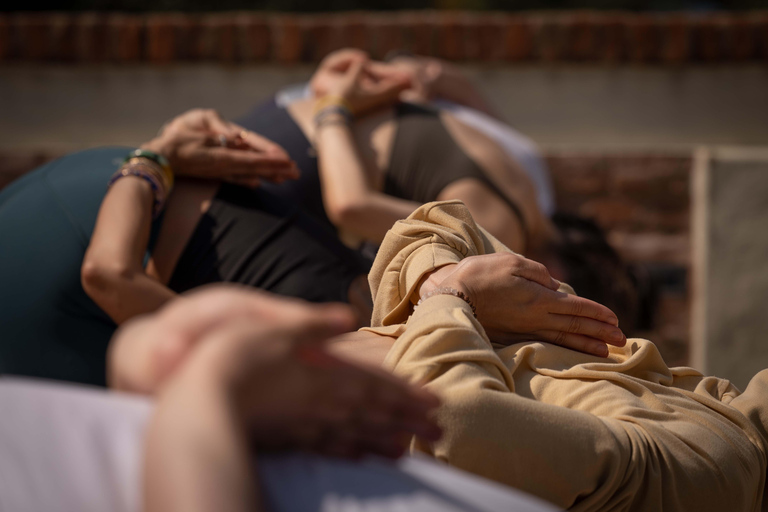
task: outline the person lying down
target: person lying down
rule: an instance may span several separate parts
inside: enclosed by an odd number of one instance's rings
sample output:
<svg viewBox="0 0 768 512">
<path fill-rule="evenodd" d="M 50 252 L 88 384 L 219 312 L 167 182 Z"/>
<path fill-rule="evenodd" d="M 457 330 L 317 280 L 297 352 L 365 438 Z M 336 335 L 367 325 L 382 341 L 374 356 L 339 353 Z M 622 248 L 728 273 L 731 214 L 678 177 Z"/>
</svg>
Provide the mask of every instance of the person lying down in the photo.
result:
<svg viewBox="0 0 768 512">
<path fill-rule="evenodd" d="M 565 509 L 597 511 L 610 510 L 764 510 L 768 413 L 768 369 L 756 375 L 743 394 L 727 380 L 705 376 L 690 368 L 668 368 L 652 341 L 630 338 L 624 346 L 610 346 L 607 360 L 549 343 L 532 342 L 548 291 L 532 285 L 531 278 L 556 289 L 544 268 L 511 253 L 476 225 L 461 202 L 427 204 L 389 231 L 369 278 L 375 301 L 372 327 L 366 332 L 389 340 L 383 365 L 396 374 L 423 385 L 442 399 L 438 420 L 444 435 L 436 443 L 414 439 L 411 450 L 427 453 L 454 466 L 531 493 Z M 503 330 L 519 332 L 514 335 L 493 335 Z M 469 301 L 453 295 L 458 289 Z M 420 295 L 422 303 L 413 308 Z"/>
<path fill-rule="evenodd" d="M 533 340 L 553 337 L 575 349 L 591 340 L 567 331 L 601 330 L 617 323 L 609 309 L 562 292 L 568 288 L 551 278 L 543 266 L 513 253 L 477 226 L 462 203 L 452 201 L 423 205 L 408 218 L 395 224 L 384 240 L 369 277 L 374 300 L 372 326 L 340 338 L 332 347 L 337 355 L 378 364 L 438 395 L 442 402 L 436 416 L 443 433 L 439 441 L 413 437 L 410 451 L 426 453 L 451 465 L 535 495 L 565 509 L 597 511 L 610 510 L 763 510 L 766 471 L 768 371 L 757 373 L 743 394 L 726 380 L 705 376 L 689 368 L 667 368 L 653 342 L 641 339 L 617 340 L 604 358 Z M 165 348 L 134 345 L 111 349 L 110 378 L 119 387 L 153 392 L 146 365 L 161 352 L 165 359 L 184 357 Z"/>
</svg>

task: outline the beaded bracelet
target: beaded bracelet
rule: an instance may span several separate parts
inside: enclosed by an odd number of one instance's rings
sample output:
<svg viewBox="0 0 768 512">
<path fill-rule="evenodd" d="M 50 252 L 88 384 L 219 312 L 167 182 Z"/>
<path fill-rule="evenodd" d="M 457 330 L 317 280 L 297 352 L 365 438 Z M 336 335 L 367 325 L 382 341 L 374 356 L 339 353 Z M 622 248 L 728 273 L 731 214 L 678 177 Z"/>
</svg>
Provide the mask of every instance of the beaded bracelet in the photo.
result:
<svg viewBox="0 0 768 512">
<path fill-rule="evenodd" d="M 433 290 L 429 292 L 420 299 L 416 305 L 417 308 L 420 304 L 426 300 L 434 296 L 439 295 L 452 295 L 461 299 L 465 301 L 470 307 L 474 317 L 477 318 L 476 309 L 470 298 L 466 294 L 461 291 L 451 287 L 441 287 Z"/>
<path fill-rule="evenodd" d="M 168 160 L 160 154 L 144 149 L 136 149 L 127 155 L 123 163 L 127 163 L 134 158 L 142 158 L 147 159 L 157 164 L 162 171 L 161 175 L 169 193 L 172 188 L 174 183 L 174 174 Z"/>
<path fill-rule="evenodd" d="M 349 125 L 352 120 L 352 115 L 350 111 L 344 107 L 339 105 L 333 105 L 324 108 L 314 115 L 315 128 L 319 128 L 323 126 L 334 124 L 342 124 Z"/>
<path fill-rule="evenodd" d="M 328 95 L 320 98 L 315 101 L 313 112 L 315 116 L 323 110 L 330 106 L 343 108 L 348 112 L 350 116 L 354 116 L 354 110 L 348 101 L 343 97 L 335 95 Z"/>
<path fill-rule="evenodd" d="M 115 182 L 122 178 L 130 176 L 135 176 L 145 180 L 150 184 L 153 194 L 153 219 L 157 218 L 163 210 L 169 192 L 164 183 L 163 184 L 162 173 L 157 167 L 153 167 L 149 161 L 136 158 L 131 160 L 125 164 L 113 174 L 108 183 L 108 189 L 112 187 Z"/>
</svg>

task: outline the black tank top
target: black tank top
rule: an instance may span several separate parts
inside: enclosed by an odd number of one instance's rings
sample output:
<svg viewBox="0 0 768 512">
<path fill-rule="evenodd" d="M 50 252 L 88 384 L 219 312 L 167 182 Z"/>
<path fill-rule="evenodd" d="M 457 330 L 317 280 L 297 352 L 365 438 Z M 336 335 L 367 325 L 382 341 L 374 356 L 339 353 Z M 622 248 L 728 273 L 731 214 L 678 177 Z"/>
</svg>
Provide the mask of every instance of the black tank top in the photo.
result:
<svg viewBox="0 0 768 512">
<path fill-rule="evenodd" d="M 332 230 L 337 230 L 327 216 L 323 204 L 316 152 L 302 130 L 296 123 L 286 109 L 279 107 L 273 98 L 257 106 L 236 122 L 245 128 L 261 135 L 282 146 L 297 165 L 300 171 L 300 177 L 296 180 L 287 181 L 278 185 L 266 182 L 262 184 L 262 188 L 287 201 L 301 205 L 304 210 Z"/>
<path fill-rule="evenodd" d="M 517 204 L 499 191 L 497 186 L 487 177 L 485 173 L 458 145 L 442 123 L 437 110 L 423 106 L 400 102 L 395 109 L 397 124 L 396 133 L 392 148 L 389 167 L 385 175 L 384 192 L 389 195 L 409 200 L 425 203 L 437 200 L 440 193 L 450 184 L 461 179 L 473 178 L 486 185 L 500 197 L 520 220 L 523 230 L 527 237 L 528 231 L 525 217 Z"/>
<path fill-rule="evenodd" d="M 442 190 L 455 181 L 467 178 L 477 179 L 496 193 L 520 220 L 526 238 L 529 232 L 526 219 L 518 205 L 500 191 L 475 162 L 465 154 L 445 128 L 436 109 L 410 103 L 398 103 L 395 108 L 397 127 L 392 147 L 389 167 L 385 174 L 384 193 L 396 197 L 421 203 L 435 201 Z M 237 122 L 243 126 L 264 136 L 281 145 L 297 164 L 302 174 L 298 180 L 277 185 L 264 183 L 264 188 L 287 200 L 299 203 L 310 213 L 335 230 L 324 210 L 316 155 L 306 136 L 287 111 L 270 99 L 255 108 Z"/>
<path fill-rule="evenodd" d="M 312 302 L 347 301 L 349 286 L 354 278 L 367 273 L 368 267 L 358 254 L 344 246 L 328 227 L 302 210 L 298 205 L 287 201 L 262 187 L 254 190 L 223 183 L 195 229 L 177 264 L 168 286 L 178 293 L 209 283 L 226 282 L 240 283 L 281 295 L 301 298 Z"/>
</svg>

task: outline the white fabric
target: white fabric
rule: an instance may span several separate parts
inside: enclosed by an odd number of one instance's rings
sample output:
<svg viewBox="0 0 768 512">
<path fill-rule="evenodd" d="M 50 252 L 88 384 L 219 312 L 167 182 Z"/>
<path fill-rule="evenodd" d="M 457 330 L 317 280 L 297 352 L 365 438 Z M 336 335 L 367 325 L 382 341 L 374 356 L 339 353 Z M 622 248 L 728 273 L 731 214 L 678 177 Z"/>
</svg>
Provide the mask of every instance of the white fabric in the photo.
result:
<svg viewBox="0 0 768 512">
<path fill-rule="evenodd" d="M 139 471 L 141 460 L 141 439 L 151 412 L 151 403 L 144 399 L 82 386 L 63 385 L 42 381 L 0 378 L 0 512 L 109 512 L 133 512 L 139 510 Z"/>
<path fill-rule="evenodd" d="M 534 142 L 508 125 L 480 111 L 452 102 L 441 100 L 436 100 L 431 103 L 438 108 L 448 111 L 463 123 L 483 133 L 494 141 L 514 160 L 524 169 L 535 186 L 539 208 L 546 216 L 551 216 L 555 210 L 555 204 L 554 193 L 550 175 L 546 164 Z"/>
<path fill-rule="evenodd" d="M 152 412 L 152 404 L 147 398 L 108 392 L 96 388 L 14 378 L 0 378 L 0 512 L 138 512 L 140 505 L 140 471 L 144 430 Z M 308 454 L 260 456 L 260 479 L 269 511 L 371 512 L 496 511 L 545 512 L 553 508 L 522 493 L 448 467 L 429 459 L 407 457 L 395 462 L 371 459 L 358 462 L 342 461 Z"/>
</svg>

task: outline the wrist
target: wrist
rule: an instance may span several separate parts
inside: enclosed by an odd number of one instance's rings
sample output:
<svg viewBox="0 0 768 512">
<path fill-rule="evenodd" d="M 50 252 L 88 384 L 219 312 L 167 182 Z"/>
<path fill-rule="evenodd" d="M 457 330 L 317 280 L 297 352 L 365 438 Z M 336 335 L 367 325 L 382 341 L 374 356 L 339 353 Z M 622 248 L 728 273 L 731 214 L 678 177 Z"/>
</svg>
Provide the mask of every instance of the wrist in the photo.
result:
<svg viewBox="0 0 768 512">
<path fill-rule="evenodd" d="M 442 266 L 436 269 L 424 276 L 417 286 L 415 292 L 411 297 L 411 301 L 414 305 L 421 299 L 442 285 L 443 281 L 455 271 L 457 266 L 456 262 Z"/>
<path fill-rule="evenodd" d="M 313 110 L 313 114 L 316 116 L 322 111 L 329 108 L 337 108 L 348 112 L 351 118 L 354 114 L 354 110 L 348 97 L 342 94 L 328 94 L 315 99 Z"/>
<path fill-rule="evenodd" d="M 156 153 L 161 156 L 170 161 L 171 160 L 170 156 L 172 152 L 170 148 L 169 140 L 168 142 L 163 136 L 158 136 L 151 140 L 140 145 L 138 149 L 147 150 Z"/>
<path fill-rule="evenodd" d="M 476 308 L 469 295 L 463 291 L 450 286 L 441 286 L 434 289 L 423 296 L 416 305 L 417 308 L 425 301 L 429 300 L 430 298 L 442 295 L 450 295 L 462 300 L 469 306 L 474 317 L 477 318 Z"/>
</svg>

